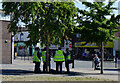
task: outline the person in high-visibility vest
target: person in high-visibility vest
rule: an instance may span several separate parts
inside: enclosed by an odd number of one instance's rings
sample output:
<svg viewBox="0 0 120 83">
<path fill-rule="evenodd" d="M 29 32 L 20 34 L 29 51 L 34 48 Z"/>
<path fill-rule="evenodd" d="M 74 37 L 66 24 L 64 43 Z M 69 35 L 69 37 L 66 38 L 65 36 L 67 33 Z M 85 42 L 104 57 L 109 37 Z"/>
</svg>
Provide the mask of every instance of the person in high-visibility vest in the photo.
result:
<svg viewBox="0 0 120 83">
<path fill-rule="evenodd" d="M 70 51 L 69 53 L 69 48 L 66 48 L 65 60 L 65 64 L 67 71 L 67 73 L 70 73 L 69 69 L 69 65 L 71 58 Z"/>
<path fill-rule="evenodd" d="M 65 58 L 63 54 L 63 50 L 62 52 L 61 47 L 60 48 L 59 46 L 58 51 L 56 51 L 56 52 L 53 59 L 54 61 L 55 63 L 56 61 L 56 72 L 58 72 L 58 68 L 60 65 L 60 73 L 62 73 L 62 64 L 65 60 Z"/>
<path fill-rule="evenodd" d="M 46 72 L 47 70 L 46 57 L 46 47 L 45 47 L 42 52 L 42 56 L 43 64 L 43 72 Z"/>
<path fill-rule="evenodd" d="M 40 61 L 41 63 L 40 59 L 39 48 L 40 47 L 36 47 L 35 50 L 33 57 L 33 63 L 35 63 L 35 67 L 34 72 L 36 73 L 40 73 Z"/>
</svg>

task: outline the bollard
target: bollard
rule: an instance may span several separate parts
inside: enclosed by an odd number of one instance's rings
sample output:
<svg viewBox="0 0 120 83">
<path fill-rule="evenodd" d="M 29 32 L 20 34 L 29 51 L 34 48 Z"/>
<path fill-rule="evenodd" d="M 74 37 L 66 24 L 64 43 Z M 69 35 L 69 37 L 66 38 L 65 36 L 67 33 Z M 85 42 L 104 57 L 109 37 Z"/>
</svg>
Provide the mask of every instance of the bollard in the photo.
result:
<svg viewBox="0 0 120 83">
<path fill-rule="evenodd" d="M 92 68 L 94 68 L 94 61 L 92 59 Z"/>
<path fill-rule="evenodd" d="M 28 61 L 29 59 L 29 54 L 28 56 Z"/>
<path fill-rule="evenodd" d="M 115 59 L 115 68 L 117 68 L 117 59 Z"/>
<path fill-rule="evenodd" d="M 25 53 L 24 55 L 24 62 L 25 60 Z"/>
<path fill-rule="evenodd" d="M 17 52 L 15 52 L 15 54 L 14 58 L 15 60 L 17 56 Z"/>
<path fill-rule="evenodd" d="M 118 66 L 118 58 L 116 58 L 115 63 L 115 68 L 119 67 Z"/>
</svg>

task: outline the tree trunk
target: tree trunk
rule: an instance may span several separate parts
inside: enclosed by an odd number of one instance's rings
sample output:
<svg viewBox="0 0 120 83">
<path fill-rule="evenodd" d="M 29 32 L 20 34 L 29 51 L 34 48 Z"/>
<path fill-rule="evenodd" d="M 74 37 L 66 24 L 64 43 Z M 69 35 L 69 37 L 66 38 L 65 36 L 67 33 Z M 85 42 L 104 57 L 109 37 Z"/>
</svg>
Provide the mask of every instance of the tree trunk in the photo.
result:
<svg viewBox="0 0 120 83">
<path fill-rule="evenodd" d="M 49 48 L 49 41 L 50 43 L 49 38 L 48 29 L 47 32 L 47 39 L 46 52 L 46 60 L 47 70 L 45 71 L 50 72 L 50 61 Z"/>
<path fill-rule="evenodd" d="M 65 38 L 63 36 L 62 40 L 61 47 L 64 47 L 64 40 Z"/>
<path fill-rule="evenodd" d="M 104 55 L 104 44 L 105 43 L 101 42 L 101 74 L 103 74 L 103 67 Z"/>
<path fill-rule="evenodd" d="M 72 64 L 72 68 L 74 68 L 74 62 L 75 50 L 73 49 L 75 49 L 74 45 L 75 41 L 75 37 L 73 37 L 72 40 L 72 52 L 73 56 L 72 54 L 73 61 Z"/>
<path fill-rule="evenodd" d="M 46 50 L 47 50 L 46 53 L 46 60 L 47 70 L 45 71 L 50 72 L 50 65 L 49 52 L 49 45 L 47 43 Z"/>
</svg>

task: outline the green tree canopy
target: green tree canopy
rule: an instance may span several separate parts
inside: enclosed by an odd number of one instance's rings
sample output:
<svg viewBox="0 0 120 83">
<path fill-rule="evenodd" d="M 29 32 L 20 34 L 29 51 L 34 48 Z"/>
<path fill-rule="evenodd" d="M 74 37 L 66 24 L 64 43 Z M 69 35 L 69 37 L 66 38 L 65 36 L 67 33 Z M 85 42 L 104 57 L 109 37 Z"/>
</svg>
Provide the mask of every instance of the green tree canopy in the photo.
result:
<svg viewBox="0 0 120 83">
<path fill-rule="evenodd" d="M 114 15 L 113 10 L 118 9 L 113 7 L 114 2 L 107 2 L 109 3 L 101 2 L 92 2 L 94 3 L 88 2 L 82 2 L 82 4 L 86 6 L 86 9 L 84 10 L 78 10 L 80 15 L 78 15 L 78 20 L 77 20 L 79 24 L 78 33 L 82 34 L 81 35 L 81 39 L 85 40 L 87 42 L 97 42 L 95 43 L 100 44 L 102 42 L 106 42 L 110 40 L 112 40 L 116 37 L 114 37 L 114 32 L 118 31 L 118 26 L 120 25 L 119 21 L 120 17 L 120 15 L 115 16 L 115 13 Z"/>
<path fill-rule="evenodd" d="M 50 43 L 56 44 L 61 43 L 61 36 L 62 38 L 65 34 L 71 32 L 69 31 L 73 31 L 73 29 L 75 26 L 74 18 L 77 14 L 77 8 L 75 7 L 73 2 L 42 2 L 26 3 L 20 2 L 14 3 L 16 2 L 10 3 L 12 2 L 8 3 L 4 2 L 3 5 L 3 10 L 4 10 L 6 15 L 12 14 L 12 21 L 10 23 L 10 27 L 9 31 L 12 32 L 16 33 L 17 31 L 18 26 L 18 22 L 20 21 L 24 23 L 28 29 L 30 34 L 29 36 L 30 40 L 29 42 L 33 42 L 31 43 L 36 44 L 39 40 L 40 38 L 41 44 L 47 44 L 49 40 L 49 44 Z"/>
</svg>

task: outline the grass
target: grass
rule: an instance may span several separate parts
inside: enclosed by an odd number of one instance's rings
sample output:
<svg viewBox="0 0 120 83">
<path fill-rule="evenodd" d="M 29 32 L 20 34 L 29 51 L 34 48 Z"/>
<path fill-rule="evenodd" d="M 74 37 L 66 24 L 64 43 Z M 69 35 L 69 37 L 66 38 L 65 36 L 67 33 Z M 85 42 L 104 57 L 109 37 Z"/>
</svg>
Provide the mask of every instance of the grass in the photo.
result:
<svg viewBox="0 0 120 83">
<path fill-rule="evenodd" d="M 2 76 L 2 80 L 5 81 L 110 81 L 106 79 L 101 79 L 89 77 L 56 77 L 42 76 Z"/>
</svg>

